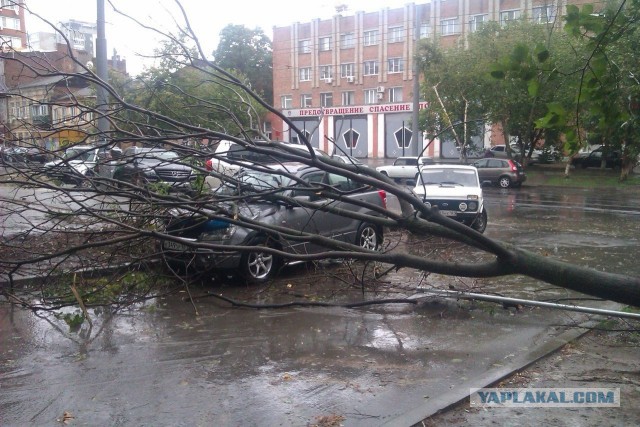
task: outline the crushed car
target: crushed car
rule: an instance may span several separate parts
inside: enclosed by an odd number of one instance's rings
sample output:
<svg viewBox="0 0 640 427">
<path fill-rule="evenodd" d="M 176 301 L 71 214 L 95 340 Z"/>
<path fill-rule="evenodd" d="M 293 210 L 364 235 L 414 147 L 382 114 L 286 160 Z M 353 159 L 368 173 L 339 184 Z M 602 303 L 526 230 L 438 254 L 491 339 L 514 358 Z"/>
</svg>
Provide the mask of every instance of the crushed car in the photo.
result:
<svg viewBox="0 0 640 427">
<path fill-rule="evenodd" d="M 220 276 L 236 275 L 250 283 L 262 283 L 274 277 L 281 267 L 297 260 L 262 248 L 277 250 L 291 255 L 316 254 L 329 249 L 312 236 L 317 236 L 355 245 L 372 252 L 380 249 L 383 241 L 383 227 L 368 219 L 382 216 L 386 205 L 386 193 L 343 176 L 298 163 L 283 163 L 256 170 L 246 169 L 215 191 L 220 201 L 209 209 L 197 214 L 174 212 L 165 229 L 170 238 L 163 241 L 163 254 L 170 266 L 185 270 L 208 271 Z M 248 251 L 237 250 L 236 247 L 257 247 Z"/>
</svg>

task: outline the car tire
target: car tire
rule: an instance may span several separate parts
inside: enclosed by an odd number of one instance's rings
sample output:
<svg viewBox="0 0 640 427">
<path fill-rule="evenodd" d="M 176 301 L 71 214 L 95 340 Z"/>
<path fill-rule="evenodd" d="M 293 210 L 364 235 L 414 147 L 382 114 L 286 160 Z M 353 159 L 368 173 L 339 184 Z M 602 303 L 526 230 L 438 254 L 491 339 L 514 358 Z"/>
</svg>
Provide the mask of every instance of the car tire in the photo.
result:
<svg viewBox="0 0 640 427">
<path fill-rule="evenodd" d="M 375 225 L 368 223 L 363 223 L 359 228 L 356 236 L 356 240 L 355 244 L 361 248 L 370 250 L 375 251 L 381 247 L 383 239 L 383 235 Z"/>
<path fill-rule="evenodd" d="M 255 251 L 243 253 L 240 263 L 240 276 L 249 283 L 255 284 L 259 284 L 267 282 L 272 279 L 279 269 L 281 263 L 278 256 L 267 252 L 257 250 Z M 274 247 L 274 245 L 270 244 L 266 238 L 261 237 L 254 240 L 250 245 L 253 246 Z"/>
<path fill-rule="evenodd" d="M 389 177 L 388 173 L 385 171 L 381 171 L 381 174 L 387 177 Z"/>
<path fill-rule="evenodd" d="M 480 233 L 484 233 L 485 229 L 486 229 L 488 217 L 486 209 L 483 209 L 482 213 L 476 217 L 476 218 L 472 224 L 471 223 L 471 228 L 472 228 Z"/>
<path fill-rule="evenodd" d="M 498 181 L 498 185 L 502 188 L 509 188 L 511 185 L 511 179 L 507 176 L 501 176 Z"/>
<path fill-rule="evenodd" d="M 77 180 L 76 185 L 77 188 L 81 188 L 85 189 L 90 188 L 93 186 L 93 173 L 89 172 L 87 172 L 87 173 Z"/>
</svg>

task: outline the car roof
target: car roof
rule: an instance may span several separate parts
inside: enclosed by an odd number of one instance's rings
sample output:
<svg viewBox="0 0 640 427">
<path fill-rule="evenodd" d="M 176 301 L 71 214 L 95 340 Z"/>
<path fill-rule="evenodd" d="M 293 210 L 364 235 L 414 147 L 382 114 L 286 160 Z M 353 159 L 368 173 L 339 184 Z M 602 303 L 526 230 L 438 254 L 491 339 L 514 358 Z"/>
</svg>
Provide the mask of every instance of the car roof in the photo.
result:
<svg viewBox="0 0 640 427">
<path fill-rule="evenodd" d="M 430 169 L 459 169 L 472 170 L 476 170 L 475 166 L 468 165 L 450 164 L 440 164 L 434 165 L 436 164 L 432 165 L 425 165 L 420 168 L 421 170 Z"/>
</svg>

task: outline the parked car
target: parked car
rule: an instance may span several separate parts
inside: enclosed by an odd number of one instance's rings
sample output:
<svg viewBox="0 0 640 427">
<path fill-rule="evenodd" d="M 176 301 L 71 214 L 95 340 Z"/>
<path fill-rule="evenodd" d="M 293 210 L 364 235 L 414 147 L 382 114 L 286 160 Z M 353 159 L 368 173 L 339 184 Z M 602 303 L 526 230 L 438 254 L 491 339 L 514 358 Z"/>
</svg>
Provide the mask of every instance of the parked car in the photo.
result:
<svg viewBox="0 0 640 427">
<path fill-rule="evenodd" d="M 158 148 L 129 147 L 123 151 L 121 156 L 113 172 L 113 179 L 121 182 L 125 182 L 139 186 L 145 186 L 156 183 L 169 185 L 172 189 L 182 189 L 190 187 L 190 183 L 194 181 L 197 176 L 192 167 L 184 163 L 181 157 L 177 152 Z"/>
<path fill-rule="evenodd" d="M 46 175 L 53 179 L 57 179 L 64 183 L 71 184 L 75 184 L 79 186 L 90 184 L 90 179 L 94 174 L 94 169 L 97 163 L 99 148 L 92 145 L 73 145 L 66 149 L 61 157 L 44 164 L 44 168 Z"/>
<path fill-rule="evenodd" d="M 507 159 L 509 158 L 507 150 L 505 145 L 494 145 L 486 152 L 484 157 L 493 157 Z M 540 157 L 542 154 L 542 150 L 534 149 L 531 156 L 528 161 L 528 164 L 534 164 L 540 162 Z M 514 158 L 521 158 L 520 147 L 518 144 L 512 143 L 510 145 L 510 149 Z M 529 152 L 525 151 L 525 156 Z"/>
<path fill-rule="evenodd" d="M 604 158 L 606 168 L 620 168 L 622 163 L 621 151 L 617 150 L 607 150 L 605 147 L 601 146 L 588 153 L 580 153 L 573 158 L 572 157 L 571 164 L 575 167 L 587 168 L 590 167 L 601 167 Z"/>
<path fill-rule="evenodd" d="M 223 175 L 232 176 L 244 167 L 253 164 L 270 164 L 284 162 L 291 162 L 286 158 L 271 154 L 259 153 L 241 145 L 233 141 L 221 140 L 217 144 L 213 157 L 206 161 L 205 166 L 207 170 L 216 172 Z M 308 151 L 307 145 L 275 141 L 270 142 L 264 141 L 251 141 L 251 144 L 265 148 L 276 149 L 280 148 L 284 151 L 288 150 L 297 150 Z M 314 148 L 314 153 L 319 156 L 329 158 L 328 154 L 318 148 Z"/>
<path fill-rule="evenodd" d="M 350 164 L 358 166 L 367 166 L 360 160 L 352 156 L 339 154 L 334 154 L 334 155 L 330 157 L 335 160 L 337 160 L 346 164 Z"/>
<path fill-rule="evenodd" d="M 358 183 L 345 177 L 299 163 L 282 163 L 269 166 L 274 172 L 247 169 L 235 176 L 236 184 L 225 183 L 216 193 L 221 196 L 220 207 L 231 209 L 237 213 L 237 219 L 233 221 L 222 219 L 209 220 L 200 215 L 177 213 L 167 226 L 167 233 L 180 240 L 164 240 L 163 253 L 170 264 L 193 267 L 197 270 L 211 270 L 226 274 L 236 272 L 248 282 L 256 283 L 268 281 L 288 259 L 262 250 L 243 252 L 224 248 L 230 246 L 254 246 L 274 248 L 290 254 L 302 254 L 317 253 L 327 249 L 316 243 L 303 241 L 281 230 L 269 234 L 263 229 L 237 224 L 243 217 L 251 221 L 258 221 L 258 227 L 287 227 L 294 234 L 299 232 L 315 234 L 354 244 L 375 252 L 383 243 L 383 228 L 362 218 L 356 219 L 320 208 L 327 207 L 369 215 L 380 216 L 378 212 L 366 207 L 343 200 L 335 202 L 330 195 L 335 191 L 348 193 L 347 198 L 386 208 L 386 193 Z M 193 244 L 202 243 L 221 245 L 218 249 L 197 247 Z M 225 202 L 223 196 L 235 196 L 236 204 Z M 278 173 L 283 172 L 289 173 L 307 185 Z M 318 209 L 302 206 L 302 202 L 317 204 Z M 319 183 L 323 185 L 323 190 L 318 190 Z M 263 191 L 269 195 L 260 196 Z"/>
<path fill-rule="evenodd" d="M 413 191 L 428 207 L 437 208 L 441 214 L 459 221 L 481 233 L 486 229 L 488 217 L 483 201 L 483 193 L 477 169 L 473 166 L 448 164 L 428 165 L 421 167 L 419 177 Z"/>
<path fill-rule="evenodd" d="M 31 146 L 27 147 L 21 146 L 6 147 L 2 146 L 0 149 L 0 163 L 17 167 L 25 167 L 31 164 L 43 164 L 47 162 L 50 156 L 44 148 L 37 146 Z"/>
<path fill-rule="evenodd" d="M 396 159 L 392 165 L 388 165 L 376 167 L 377 171 L 393 179 L 417 179 L 419 174 L 419 169 L 422 165 L 433 164 L 435 163 L 434 159 L 427 157 L 403 156 Z"/>
<path fill-rule="evenodd" d="M 526 174 L 522 166 L 517 161 L 510 159 L 488 158 L 483 158 L 472 163 L 472 166 L 477 168 L 479 177 L 481 182 L 489 182 L 502 188 L 517 187 L 521 186 L 526 180 Z"/>
</svg>

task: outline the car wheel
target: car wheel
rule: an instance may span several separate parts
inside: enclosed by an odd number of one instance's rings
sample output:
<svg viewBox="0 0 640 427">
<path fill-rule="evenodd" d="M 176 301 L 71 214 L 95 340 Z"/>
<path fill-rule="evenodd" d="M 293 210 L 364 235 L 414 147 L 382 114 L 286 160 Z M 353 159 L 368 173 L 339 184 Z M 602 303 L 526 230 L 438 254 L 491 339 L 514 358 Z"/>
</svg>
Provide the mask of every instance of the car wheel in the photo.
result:
<svg viewBox="0 0 640 427">
<path fill-rule="evenodd" d="M 507 188 L 511 186 L 511 179 L 507 176 L 502 176 L 501 178 L 500 176 L 498 183 L 501 188 Z"/>
<path fill-rule="evenodd" d="M 387 177 L 389 176 L 387 172 L 386 171 L 382 171 L 381 174 Z"/>
<path fill-rule="evenodd" d="M 82 188 L 86 189 L 87 188 L 91 188 L 93 184 L 92 182 L 93 174 L 89 172 L 87 172 L 87 173 L 77 180 L 76 185 L 77 188 Z"/>
<path fill-rule="evenodd" d="M 486 209 L 483 209 L 482 213 L 476 217 L 474 221 L 471 226 L 472 228 L 482 234 L 485 230 L 487 225 L 487 213 Z"/>
<path fill-rule="evenodd" d="M 244 253 L 241 258 L 240 271 L 241 276 L 248 282 L 257 284 L 269 281 L 276 273 L 280 264 L 279 256 L 266 252 L 257 250 L 250 252 Z M 274 247 L 268 243 L 266 238 L 260 238 L 252 241 L 251 246 Z"/>
<path fill-rule="evenodd" d="M 364 249 L 370 250 L 374 251 L 379 249 L 382 243 L 383 239 L 382 235 L 374 225 L 367 223 L 363 223 L 359 228 L 357 234 L 356 240 L 356 244 Z"/>
</svg>

